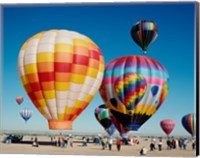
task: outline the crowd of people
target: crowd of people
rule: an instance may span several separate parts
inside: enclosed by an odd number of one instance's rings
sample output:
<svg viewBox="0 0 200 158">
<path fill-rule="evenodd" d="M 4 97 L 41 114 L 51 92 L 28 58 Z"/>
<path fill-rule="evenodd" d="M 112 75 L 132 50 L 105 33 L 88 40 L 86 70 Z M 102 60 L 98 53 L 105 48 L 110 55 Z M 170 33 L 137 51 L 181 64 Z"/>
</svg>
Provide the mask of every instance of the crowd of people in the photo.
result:
<svg viewBox="0 0 200 158">
<path fill-rule="evenodd" d="M 104 137 L 100 137 L 100 139 L 99 139 L 102 146 L 102 150 L 105 150 L 107 148 L 110 150 L 112 150 L 113 140 L 113 138 Z M 120 151 L 121 150 L 122 140 L 123 139 L 119 138 L 116 140 L 116 146 L 118 151 Z"/>
<path fill-rule="evenodd" d="M 178 149 L 183 150 L 187 150 L 187 148 L 195 150 L 196 148 L 196 139 L 192 139 L 180 137 L 179 138 L 171 137 L 166 138 L 158 137 L 160 138 L 154 137 L 147 137 L 149 138 L 144 138 L 144 141 L 150 141 L 149 148 L 144 146 L 142 146 L 141 150 L 139 151 L 140 155 L 147 155 L 148 152 L 167 150 L 174 150 Z M 134 137 L 115 137 L 101 136 L 91 137 L 83 136 L 81 139 L 80 137 L 75 141 L 80 143 L 81 140 L 82 144 L 79 146 L 86 147 L 87 147 L 89 142 L 90 143 L 95 145 L 99 145 L 99 147 L 102 147 L 102 150 L 113 150 L 113 143 L 115 148 L 114 150 L 120 151 L 123 144 L 124 145 L 132 145 L 136 144 L 139 145 L 140 143 L 138 137 L 132 138 Z M 73 148 L 73 143 L 74 143 L 72 135 L 64 135 L 61 133 L 57 136 L 52 136 L 50 137 L 52 146 L 56 145 L 55 146 L 63 148 L 69 148 L 69 147 Z M 37 137 L 33 137 L 31 138 L 32 146 L 34 147 L 38 147 L 43 143 L 39 142 Z M 9 135 L 5 141 L 6 144 L 10 138 L 10 136 Z M 189 148 L 188 145 L 192 145 Z M 140 145 L 145 145 L 146 144 L 142 144 Z"/>
<path fill-rule="evenodd" d="M 102 145 L 102 150 L 105 150 L 107 148 L 110 150 L 112 150 L 113 140 L 113 138 L 105 137 L 95 137 L 94 140 L 95 145 L 99 145 L 98 144 Z"/>
<path fill-rule="evenodd" d="M 134 139 L 129 137 L 125 138 L 126 137 L 118 137 L 114 138 L 108 137 L 107 136 L 103 137 L 102 136 L 100 137 L 95 137 L 93 143 L 94 141 L 95 145 L 101 144 L 102 148 L 102 150 L 105 150 L 107 147 L 109 150 L 113 150 L 112 149 L 113 144 L 116 144 L 117 151 L 120 151 L 121 150 L 121 146 L 124 145 L 128 145 L 139 144 L 139 143 L 138 139 Z"/>
<path fill-rule="evenodd" d="M 179 147 L 179 149 L 182 149 L 186 150 L 187 149 L 187 145 L 189 141 L 187 138 L 181 138 L 181 137 L 177 139 L 172 137 L 170 138 L 171 137 L 168 138 L 166 144 L 167 142 L 167 149 L 170 150 L 175 149 Z M 196 142 L 193 138 L 192 143 L 192 149 L 195 149 L 196 143 Z"/>
<path fill-rule="evenodd" d="M 168 137 L 166 141 L 167 148 L 168 150 L 177 149 L 179 147 L 181 149 L 182 149 L 186 150 L 187 146 L 187 145 L 189 142 L 190 141 L 186 138 L 183 138 L 179 137 L 181 138 Z M 157 143 L 158 147 L 158 150 L 161 151 L 162 151 L 162 145 L 163 147 L 162 138 L 160 138 L 158 143 L 156 141 L 156 138 L 152 138 L 151 140 L 150 147 L 150 151 L 154 151 L 156 148 L 156 143 Z M 194 139 L 192 139 L 192 149 L 195 149 L 196 147 L 196 140 Z"/>
<path fill-rule="evenodd" d="M 180 149 L 186 150 L 187 149 L 187 145 L 189 142 L 190 141 L 186 138 L 181 138 L 181 137 L 177 139 L 173 137 L 168 137 L 167 141 L 166 139 L 167 150 L 177 149 L 179 146 L 179 150 Z M 158 149 L 158 151 L 162 151 L 163 149 L 163 145 L 162 138 L 160 138 L 157 144 L 156 138 L 152 138 L 151 141 L 149 148 L 150 148 L 150 151 L 154 151 L 154 150 Z M 147 148 L 143 146 L 140 151 L 140 155 L 147 155 L 148 150 Z M 192 148 L 193 150 L 196 149 L 196 140 L 194 139 L 192 139 Z M 156 149 L 156 144 L 159 147 L 157 148 Z"/>
<path fill-rule="evenodd" d="M 65 136 L 64 137 L 61 133 L 58 137 L 56 144 L 57 147 L 73 147 L 73 138 L 72 137 L 67 135 Z"/>
<path fill-rule="evenodd" d="M 113 138 L 105 136 L 106 137 L 98 136 L 100 137 L 96 137 L 93 139 L 93 143 L 96 145 L 100 145 L 102 146 L 102 150 L 109 149 L 107 150 L 112 150 L 112 148 L 114 140 L 115 140 L 116 147 L 117 151 L 120 151 L 122 145 L 132 145 L 134 143 L 139 144 L 139 141 L 137 139 L 123 138 L 119 137 L 117 138 Z M 65 148 L 69 147 L 73 147 L 73 137 L 72 137 L 68 135 L 64 136 L 61 132 L 58 137 L 57 135 L 57 139 L 54 135 L 54 137 L 50 136 L 52 145 L 54 144 L 55 146 Z M 89 138 L 84 136 L 82 138 L 82 145 L 83 147 L 87 147 L 89 142 Z M 33 138 L 33 136 L 31 139 L 33 148 L 34 147 L 39 147 L 38 139 L 37 137 Z"/>
<path fill-rule="evenodd" d="M 109 149 L 107 150 L 112 150 L 113 146 L 114 143 L 118 152 L 119 150 L 120 152 L 122 144 L 123 145 L 133 145 L 133 143 L 138 144 L 139 144 L 139 141 L 137 139 L 129 138 L 123 138 L 119 137 L 117 138 L 113 138 L 105 136 L 104 137 L 100 136 L 94 138 L 92 143 L 93 143 L 96 145 L 100 145 L 102 146 L 102 150 Z M 171 150 L 176 149 L 178 148 L 182 150 L 186 150 L 187 149 L 187 145 L 189 142 L 190 141 L 186 138 L 180 138 L 168 137 L 166 140 L 166 142 L 167 150 Z M 58 147 L 73 147 L 73 137 L 72 137 L 68 135 L 64 136 L 61 133 L 57 138 L 57 140 L 55 137 L 51 137 L 51 142 L 55 142 L 55 145 Z M 160 151 L 164 150 L 163 149 L 163 142 L 162 138 L 159 138 L 157 142 L 156 138 L 151 138 L 150 144 L 149 146 L 149 150 L 150 152 L 155 150 Z M 83 136 L 82 139 L 82 145 L 83 147 L 87 147 L 90 139 L 87 137 Z M 148 149 L 144 146 L 143 146 L 140 151 L 140 155 L 147 155 Z M 32 140 L 33 142 L 32 146 L 35 147 L 39 147 L 39 145 L 37 137 L 36 137 Z M 194 139 L 191 140 L 193 150 L 196 149 L 196 140 Z"/>
</svg>

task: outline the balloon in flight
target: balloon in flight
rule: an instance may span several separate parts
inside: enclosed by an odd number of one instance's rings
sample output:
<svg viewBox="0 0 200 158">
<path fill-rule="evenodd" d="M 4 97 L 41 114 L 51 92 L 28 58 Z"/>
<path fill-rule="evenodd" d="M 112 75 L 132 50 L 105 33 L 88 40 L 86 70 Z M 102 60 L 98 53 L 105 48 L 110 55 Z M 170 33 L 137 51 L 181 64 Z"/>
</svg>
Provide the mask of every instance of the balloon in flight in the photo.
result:
<svg viewBox="0 0 200 158">
<path fill-rule="evenodd" d="M 21 116 L 25 121 L 26 123 L 32 116 L 32 112 L 33 114 L 32 110 L 31 110 L 28 108 L 24 108 L 20 110 L 20 114 Z"/>
<path fill-rule="evenodd" d="M 95 116 L 97 120 L 103 127 L 105 129 L 109 136 L 112 136 L 114 133 L 116 129 L 113 123 L 112 122 L 111 118 L 110 118 L 108 110 L 106 106 L 105 105 L 105 104 L 98 106 L 95 110 Z"/>
<path fill-rule="evenodd" d="M 146 52 L 150 44 L 151 44 L 155 41 L 158 36 L 158 29 L 156 23 L 152 21 L 148 20 L 142 20 L 138 22 L 132 27 L 131 31 L 131 35 L 134 41 L 141 47 L 144 52 L 145 55 L 146 53 Z"/>
<path fill-rule="evenodd" d="M 195 126 L 196 122 L 195 117 L 193 113 L 189 113 L 191 114 L 188 114 L 184 116 L 183 116 L 181 121 L 183 126 L 187 132 L 189 132 L 193 137 L 195 135 L 196 129 L 195 127 L 196 125 Z"/>
<path fill-rule="evenodd" d="M 164 119 L 166 120 L 162 120 L 160 123 L 160 125 L 164 132 L 168 135 L 170 135 L 170 134 L 173 130 L 175 126 L 175 122 L 173 120 L 169 119 Z"/>
<path fill-rule="evenodd" d="M 32 102 L 39 111 L 48 121 L 49 125 L 49 129 L 57 129 L 61 130 L 68 129 L 72 129 L 72 123 L 82 112 L 86 108 L 97 92 L 102 81 L 104 68 L 104 60 L 101 52 L 98 46 L 89 38 L 77 32 L 65 30 L 51 30 L 47 31 L 41 32 L 33 36 L 26 41 L 21 48 L 18 59 L 18 69 L 20 78 L 25 90 Z"/>
<path fill-rule="evenodd" d="M 17 96 L 19 97 L 16 97 L 16 102 L 20 105 L 24 100 L 25 99 L 21 96 Z"/>
<path fill-rule="evenodd" d="M 137 131 L 155 112 L 159 109 L 166 97 L 168 93 L 168 84 L 169 76 L 167 70 L 157 61 L 151 58 L 143 56 L 124 56 L 113 60 L 108 63 L 105 68 L 104 77 L 100 89 L 100 93 L 106 105 L 109 110 L 110 116 L 115 126 L 118 130 L 120 134 L 126 133 L 131 130 Z"/>
</svg>

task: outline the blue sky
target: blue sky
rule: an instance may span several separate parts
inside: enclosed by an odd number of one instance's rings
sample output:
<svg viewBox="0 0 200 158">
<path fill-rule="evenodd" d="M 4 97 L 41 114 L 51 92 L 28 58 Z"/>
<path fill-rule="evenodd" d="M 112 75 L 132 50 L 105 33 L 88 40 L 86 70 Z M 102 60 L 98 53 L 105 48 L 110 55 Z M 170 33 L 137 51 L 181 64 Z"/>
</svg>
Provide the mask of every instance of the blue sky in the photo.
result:
<svg viewBox="0 0 200 158">
<path fill-rule="evenodd" d="M 194 77 L 195 73 L 194 65 L 195 53 L 194 46 L 195 30 L 194 26 L 195 18 L 195 3 L 169 3 L 165 5 L 161 3 L 147 4 L 144 3 L 140 4 L 128 3 L 130 4 L 112 5 L 114 4 L 104 5 L 67 5 L 25 6 L 8 6 L 4 5 L 3 10 L 3 51 L 2 58 L 3 80 L 2 124 L 2 128 L 8 130 L 31 130 L 48 131 L 48 124 L 46 120 L 37 110 L 33 105 L 27 96 L 19 79 L 17 68 L 17 59 L 20 48 L 26 39 L 41 31 L 52 29 L 65 29 L 77 31 L 91 38 L 101 49 L 105 59 L 105 64 L 117 57 L 125 55 L 143 55 L 140 47 L 134 43 L 130 35 L 130 29 L 136 22 L 142 19 L 148 19 L 156 22 L 159 30 L 159 35 L 156 41 L 149 47 L 147 56 L 156 59 L 165 66 L 168 71 L 170 78 L 169 89 L 169 93 L 164 103 L 161 107 L 139 130 L 136 134 L 147 134 L 146 131 L 154 135 L 164 135 L 160 127 L 160 121 L 167 118 L 173 119 L 177 125 L 171 135 L 188 135 L 181 124 L 181 119 L 183 115 L 194 112 L 195 106 L 195 81 Z M 100 124 L 99 125 L 94 116 L 94 109 L 99 105 L 103 103 L 102 99 L 98 93 L 87 108 L 73 123 L 73 131 L 78 132 L 82 131 L 89 132 L 96 132 L 100 133 L 104 131 Z M 24 107 L 28 107 L 33 109 L 33 117 L 25 124 L 19 114 L 19 110 Z M 16 104 L 15 97 L 21 95 L 26 99 L 20 107 Z"/>
</svg>

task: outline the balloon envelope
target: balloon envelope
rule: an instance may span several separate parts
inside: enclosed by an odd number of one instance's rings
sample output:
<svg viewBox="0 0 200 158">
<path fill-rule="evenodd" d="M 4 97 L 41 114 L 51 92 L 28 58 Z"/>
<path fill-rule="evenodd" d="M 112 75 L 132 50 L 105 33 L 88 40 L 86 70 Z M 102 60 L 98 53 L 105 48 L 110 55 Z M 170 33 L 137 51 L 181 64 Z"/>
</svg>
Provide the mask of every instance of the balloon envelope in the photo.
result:
<svg viewBox="0 0 200 158">
<path fill-rule="evenodd" d="M 160 125 L 164 132 L 168 135 L 172 132 L 175 126 L 175 122 L 173 120 L 169 119 L 164 119 L 166 120 L 162 120 L 160 123 Z"/>
<path fill-rule="evenodd" d="M 21 81 L 29 97 L 35 106 L 39 111 L 48 121 L 49 125 L 49 129 L 72 129 L 72 121 L 74 121 L 88 105 L 95 95 L 98 90 L 102 80 L 104 68 L 104 60 L 101 52 L 97 45 L 89 38 L 77 32 L 65 30 L 50 30 L 48 31 L 41 32 L 28 39 L 21 48 L 18 59 L 18 69 Z"/>
<path fill-rule="evenodd" d="M 121 134 L 125 133 L 131 130 L 138 130 L 142 124 L 150 118 L 159 108 L 162 104 L 166 97 L 168 92 L 168 81 L 169 77 L 167 72 L 165 68 L 157 61 L 153 59 L 143 56 L 125 56 L 120 58 L 115 59 L 108 63 L 105 68 L 104 77 L 100 89 L 100 93 L 106 105 L 109 110 L 110 116 L 113 122 L 120 133 Z"/>
<path fill-rule="evenodd" d="M 20 114 L 21 116 L 25 121 L 26 123 L 32 116 L 32 110 L 31 110 L 28 108 L 24 108 L 20 110 Z"/>
<path fill-rule="evenodd" d="M 16 102 L 20 105 L 24 100 L 25 99 L 21 96 L 17 96 L 19 97 L 16 97 Z"/>
<path fill-rule="evenodd" d="M 109 113 L 107 108 L 104 104 L 99 106 L 95 109 L 95 116 L 98 122 L 102 125 L 109 135 L 110 136 L 112 136 L 114 133 L 116 129 L 113 123 L 112 122 L 111 117 L 110 119 Z"/>
<path fill-rule="evenodd" d="M 156 25 L 153 21 L 147 20 L 142 20 L 138 22 L 137 21 L 136 25 L 133 26 L 131 30 L 131 35 L 134 41 L 141 47 L 145 54 L 146 54 L 147 49 L 150 44 L 154 42 L 158 35 L 158 30 Z"/>
<path fill-rule="evenodd" d="M 191 114 L 188 114 L 184 116 L 183 117 L 181 121 L 182 121 L 182 124 L 186 131 L 188 132 L 193 136 L 194 136 L 196 131 L 195 127 L 195 123 L 196 123 L 195 117 L 193 113 L 189 113 Z"/>
</svg>

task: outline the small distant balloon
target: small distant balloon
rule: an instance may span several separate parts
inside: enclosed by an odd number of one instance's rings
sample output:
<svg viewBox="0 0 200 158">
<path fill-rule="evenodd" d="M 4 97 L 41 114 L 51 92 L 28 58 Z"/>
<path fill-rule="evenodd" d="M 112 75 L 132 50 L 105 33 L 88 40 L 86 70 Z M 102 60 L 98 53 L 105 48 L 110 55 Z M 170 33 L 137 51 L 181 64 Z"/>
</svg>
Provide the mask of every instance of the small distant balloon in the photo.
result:
<svg viewBox="0 0 200 158">
<path fill-rule="evenodd" d="M 188 114 L 182 117 L 182 124 L 186 131 L 188 132 L 193 136 L 194 136 L 196 128 L 195 130 L 195 117 L 193 113 L 189 113 L 191 114 Z"/>
<path fill-rule="evenodd" d="M 146 52 L 150 44 L 151 44 L 155 41 L 158 36 L 158 30 L 156 25 L 155 22 L 148 20 L 142 20 L 138 22 L 132 27 L 131 31 L 131 35 L 134 41 L 141 47 L 144 52 L 145 55 L 146 53 Z"/>
<path fill-rule="evenodd" d="M 166 120 L 162 120 L 160 123 L 160 125 L 164 132 L 168 135 L 170 135 L 170 134 L 173 130 L 175 126 L 175 122 L 173 120 L 169 119 L 164 119 Z"/>
<path fill-rule="evenodd" d="M 21 116 L 25 121 L 26 122 L 32 117 L 32 113 L 33 113 L 31 109 L 28 108 L 24 108 L 20 110 L 20 114 Z"/>
<path fill-rule="evenodd" d="M 21 96 L 17 96 L 19 97 L 16 97 L 16 102 L 20 105 L 24 100 L 25 99 Z"/>
</svg>

